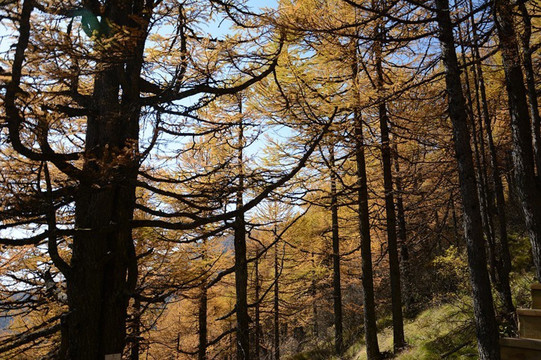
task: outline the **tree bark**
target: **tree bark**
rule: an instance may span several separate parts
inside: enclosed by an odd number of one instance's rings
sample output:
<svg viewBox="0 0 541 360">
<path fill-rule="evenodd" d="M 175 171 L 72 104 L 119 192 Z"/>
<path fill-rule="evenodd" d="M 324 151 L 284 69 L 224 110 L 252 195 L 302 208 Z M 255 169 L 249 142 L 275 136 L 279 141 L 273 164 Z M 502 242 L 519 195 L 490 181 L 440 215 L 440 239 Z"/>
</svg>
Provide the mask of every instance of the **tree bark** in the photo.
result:
<svg viewBox="0 0 541 360">
<path fill-rule="evenodd" d="M 341 354 L 343 351 L 343 336 L 342 313 L 342 299 L 341 290 L 340 267 L 340 242 L 339 235 L 338 212 L 337 190 L 336 181 L 336 175 L 334 149 L 334 145 L 331 145 L 330 152 L 330 157 L 329 161 L 330 165 L 331 196 L 332 230 L 332 246 L 333 252 L 332 256 L 333 260 L 333 297 L 334 315 L 335 337 L 335 350 L 337 354 Z"/>
<path fill-rule="evenodd" d="M 280 334 L 279 311 L 279 275 L 278 252 L 278 241 L 274 246 L 274 277 L 275 281 L 274 288 L 274 360 L 280 360 Z M 274 235 L 277 236 L 276 230 L 275 228 Z"/>
<path fill-rule="evenodd" d="M 464 227 L 473 296 L 473 300 L 479 356 L 481 360 L 500 360 L 498 334 L 498 328 L 495 320 L 493 302 L 488 274 L 486 266 L 486 257 L 482 230 L 478 225 L 482 222 L 475 178 L 475 172 L 470 144 L 470 136 L 467 124 L 467 116 L 453 34 L 453 29 L 448 0 L 436 0 L 436 13 L 439 30 L 439 37 L 445 71 L 445 75 L 449 106 L 449 114 L 453 127 L 455 154 L 457 159 L 459 180 L 463 207 Z"/>
<path fill-rule="evenodd" d="M 83 171 L 88 176 L 88 180 L 80 183 L 75 200 L 75 224 L 76 232 L 73 238 L 71 273 L 66 275 L 68 302 L 70 311 L 68 319 L 69 346 L 68 355 L 69 359 L 86 360 L 103 359 L 106 354 L 119 354 L 124 351 L 126 336 L 126 321 L 128 302 L 135 288 L 137 277 L 137 263 L 131 228 L 135 203 L 135 186 L 139 164 L 138 153 L 139 122 L 141 106 L 139 102 L 140 87 L 139 82 L 143 58 L 143 50 L 148 21 L 135 21 L 136 17 L 146 19 L 142 1 L 134 1 L 127 4 L 111 3 L 101 18 L 102 23 L 112 23 L 134 29 L 134 46 L 126 50 L 115 62 L 97 61 L 94 79 L 91 112 L 87 119 L 87 125 Z"/>
<path fill-rule="evenodd" d="M 261 314 L 260 309 L 260 296 L 261 286 L 259 276 L 259 260 L 258 257 L 255 261 L 255 302 L 256 300 L 255 310 L 255 360 L 259 360 L 261 355 L 261 341 L 262 333 L 260 315 Z M 256 255 L 259 256 L 259 253 Z"/>
<path fill-rule="evenodd" d="M 248 312 L 247 290 L 248 276 L 246 253 L 246 233 L 244 213 L 241 213 L 235 217 L 234 234 L 235 266 L 236 311 L 237 322 L 236 337 L 237 360 L 250 360 L 249 332 L 249 324 L 250 320 Z M 243 203 L 244 180 L 243 161 L 243 148 L 244 144 L 242 118 L 239 123 L 238 142 L 238 166 L 239 172 L 238 177 L 239 179 L 236 203 L 238 209 L 242 207 Z M 242 114 L 242 107 L 240 110 Z"/>
<path fill-rule="evenodd" d="M 356 100 L 354 108 L 353 115 L 355 142 L 355 154 L 357 169 L 358 210 L 362 274 L 361 278 L 363 294 L 364 329 L 366 346 L 367 360 L 382 360 L 382 355 L 379 349 L 377 334 L 376 316 L 371 243 L 367 181 L 364 138 L 363 131 L 363 123 L 360 109 Z M 360 94 L 358 80 L 359 70 L 358 49 L 359 43 L 357 39 L 352 42 L 352 63 L 351 67 L 352 75 L 352 95 L 354 99 L 358 99 Z"/>
<path fill-rule="evenodd" d="M 134 301 L 133 310 L 133 329 L 131 335 L 132 339 L 132 343 L 130 355 L 129 360 L 139 360 L 140 345 L 141 327 L 141 306 L 140 301 L 137 297 Z"/>
<path fill-rule="evenodd" d="M 207 360 L 208 333 L 207 320 L 208 298 L 208 292 L 205 281 L 201 287 L 201 292 L 199 300 L 198 313 L 198 336 L 199 340 L 198 355 L 198 360 Z"/>
<path fill-rule="evenodd" d="M 469 116 L 472 138 L 474 159 L 477 166 L 473 165 L 476 171 L 478 194 L 480 202 L 480 209 L 481 213 L 483 230 L 485 234 L 489 269 L 489 275 L 495 287 L 499 287 L 499 278 L 496 274 L 499 265 L 496 259 L 496 250 L 491 209 L 491 198 L 490 190 L 487 185 L 486 160 L 484 153 L 484 146 L 482 126 L 478 130 L 476 122 L 477 118 L 474 110 L 473 99 L 470 86 L 469 71 L 469 67 L 464 68 L 467 108 L 467 113 Z M 475 87 L 476 94 L 475 99 L 477 114 L 481 115 L 476 69 L 474 67 L 473 72 L 473 80 Z M 463 65 L 467 64 L 466 57 L 466 52 L 463 45 L 461 45 L 461 56 Z M 460 40 L 462 44 L 465 40 L 460 27 L 458 27 Z"/>
<path fill-rule="evenodd" d="M 385 200 L 387 242 L 388 246 L 389 268 L 391 288 L 392 315 L 393 321 L 393 347 L 395 354 L 406 346 L 403 323 L 402 303 L 402 299 L 400 279 L 400 267 L 398 254 L 397 235 L 397 227 L 393 189 L 393 185 L 389 128 L 389 121 L 386 101 L 381 101 L 378 107 L 381 142 L 381 150 L 383 173 Z M 381 28 L 378 31 L 378 39 L 375 43 L 375 48 L 378 91 L 382 94 L 384 85 L 382 61 L 382 42 L 383 34 Z"/>
<path fill-rule="evenodd" d="M 531 19 L 528 13 L 525 1 L 517 1 L 522 16 L 524 29 L 521 34 L 521 41 L 523 65 L 526 77 L 527 90 L 527 94 L 533 133 L 533 141 L 535 161 L 537 172 L 538 179 L 541 175 L 541 117 L 539 111 L 535 78 L 535 72 L 533 68 L 532 57 L 532 51 L 530 46 L 530 42 L 532 29 Z"/>
<path fill-rule="evenodd" d="M 319 335 L 318 326 L 318 310 L 317 312 L 318 305 L 316 297 L 317 293 L 317 286 L 315 276 L 316 278 L 316 268 L 315 263 L 314 254 L 312 251 L 311 256 L 312 274 L 311 289 L 312 301 L 313 323 L 313 330 L 314 338 L 317 339 Z"/>
<path fill-rule="evenodd" d="M 355 107 L 354 114 L 355 140 L 355 151 L 357 167 L 358 207 L 361 258 L 363 297 L 364 326 L 367 358 L 369 360 L 380 360 L 382 357 L 379 349 L 377 333 L 373 278 L 373 272 L 370 229 L 368 198 L 366 167 L 363 128 L 361 114 L 359 109 Z M 353 52 L 352 76 L 354 85 L 353 91 L 358 92 L 357 85 L 358 67 L 357 50 L 355 45 Z"/>
<path fill-rule="evenodd" d="M 369 219 L 368 197 L 365 159 L 364 148 L 364 137 L 362 131 L 362 119 L 356 109 L 355 114 L 356 157 L 357 167 L 357 176 L 359 211 L 359 228 L 361 240 L 361 257 L 363 297 L 364 325 L 367 356 L 367 360 L 381 360 L 381 355 L 378 344 L 374 292 L 371 241 Z"/>
<path fill-rule="evenodd" d="M 397 234 L 400 247 L 400 262 L 401 276 L 402 296 L 404 304 L 404 311 L 406 316 L 413 316 L 413 308 L 415 300 L 413 294 L 411 279 L 411 273 L 407 240 L 407 232 L 404 207 L 403 202 L 403 196 L 402 179 L 400 173 L 400 167 L 397 144 L 395 142 L 393 145 L 394 166 L 396 175 L 395 176 L 396 198 L 396 212 L 398 223 L 398 229 Z"/>
<path fill-rule="evenodd" d="M 512 11 L 513 7 L 508 0 L 495 0 L 493 9 L 495 14 L 496 26 L 505 75 L 511 121 L 514 171 L 517 194 L 521 204 L 531 244 L 537 279 L 541 281 L 541 190 L 535 174 L 534 157 L 532 142 L 533 140 L 524 84 L 524 78 L 521 67 Z"/>
<path fill-rule="evenodd" d="M 507 224 L 504 193 L 497 156 L 497 151 L 494 142 L 492 132 L 492 126 L 490 117 L 481 58 L 478 45 L 477 30 L 477 26 L 474 18 L 472 17 L 471 21 L 473 40 L 473 54 L 476 61 L 476 85 L 479 89 L 481 108 L 480 114 L 486 130 L 486 137 L 490 162 L 492 169 L 492 181 L 494 188 L 498 226 L 499 240 L 496 245 L 497 261 L 496 275 L 498 276 L 497 286 L 497 290 L 504 307 L 504 317 L 508 319 L 509 325 L 516 329 L 515 308 L 512 299 L 509 276 L 511 269 L 511 257 L 508 242 Z M 474 8 L 471 0 L 470 0 L 470 9 Z"/>
<path fill-rule="evenodd" d="M 460 239 L 461 239 L 459 231 L 458 221 L 458 217 L 456 213 L 455 201 L 454 200 L 453 196 L 452 194 L 450 199 L 451 203 L 452 210 L 453 226 L 453 231 L 455 240 L 455 244 L 458 250 L 459 248 L 460 250 Z"/>
</svg>

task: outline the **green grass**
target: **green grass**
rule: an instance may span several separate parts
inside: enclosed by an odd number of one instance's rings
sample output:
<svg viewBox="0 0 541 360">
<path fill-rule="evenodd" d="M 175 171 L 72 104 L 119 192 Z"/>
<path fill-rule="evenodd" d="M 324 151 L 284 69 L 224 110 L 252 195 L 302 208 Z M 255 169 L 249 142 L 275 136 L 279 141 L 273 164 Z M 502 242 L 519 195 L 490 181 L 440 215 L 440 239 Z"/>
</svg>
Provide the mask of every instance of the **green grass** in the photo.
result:
<svg viewBox="0 0 541 360">
<path fill-rule="evenodd" d="M 449 359 L 453 360 L 462 359 L 474 360 L 478 359 L 472 310 L 470 297 L 454 295 L 452 302 L 441 305 L 434 305 L 421 313 L 414 319 L 405 320 L 405 335 L 409 347 L 392 358 L 398 360 L 432 360 Z M 360 339 L 347 350 L 341 359 L 332 354 L 332 342 L 324 341 L 318 345 L 318 348 L 290 357 L 289 360 L 366 360 L 364 339 Z M 529 307 L 531 302 L 530 295 L 530 284 L 534 282 L 533 275 L 522 268 L 519 273 L 512 273 L 511 282 L 514 303 L 518 307 Z M 391 354 L 393 346 L 391 317 L 378 318 L 379 340 L 380 351 Z M 498 297 L 494 294 L 498 306 Z M 506 329 L 500 329 L 504 334 Z"/>
<path fill-rule="evenodd" d="M 416 319 L 407 321 L 405 325 L 405 333 L 409 348 L 397 355 L 394 359 L 401 360 L 440 360 L 444 355 L 446 359 L 477 359 L 477 355 L 474 329 L 471 320 L 471 315 L 468 310 L 468 306 L 457 300 L 457 303 L 438 306 L 422 312 Z M 378 339 L 381 351 L 392 352 L 392 328 L 387 328 L 380 332 Z M 361 360 L 367 360 L 364 346 L 355 345 L 346 352 L 344 359 Z"/>
<path fill-rule="evenodd" d="M 424 311 L 416 319 L 405 321 L 405 333 L 409 347 L 392 359 L 398 360 L 441 360 L 443 355 L 447 359 L 465 359 L 472 360 L 477 359 L 475 336 L 472 320 L 471 310 L 467 298 L 463 300 L 457 300 L 452 304 L 440 305 Z M 294 355 L 288 360 L 340 360 L 337 356 L 333 355 L 330 344 L 321 344 L 320 348 Z M 363 340 L 352 345 L 341 358 L 343 360 L 367 360 Z M 378 335 L 380 350 L 389 354 L 392 350 L 392 327 L 385 327 Z M 390 319 L 381 319 L 380 324 L 389 324 Z"/>
</svg>

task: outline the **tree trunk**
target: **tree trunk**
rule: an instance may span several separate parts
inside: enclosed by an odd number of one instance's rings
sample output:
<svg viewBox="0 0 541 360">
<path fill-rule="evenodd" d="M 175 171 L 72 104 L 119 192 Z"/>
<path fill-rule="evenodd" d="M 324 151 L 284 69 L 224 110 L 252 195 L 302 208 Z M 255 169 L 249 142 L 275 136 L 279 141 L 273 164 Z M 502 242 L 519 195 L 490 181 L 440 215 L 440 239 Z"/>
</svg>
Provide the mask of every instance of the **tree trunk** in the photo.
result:
<svg viewBox="0 0 541 360">
<path fill-rule="evenodd" d="M 314 253 L 312 251 L 311 255 L 312 273 L 311 289 L 312 301 L 313 323 L 313 330 L 314 338 L 317 339 L 319 335 L 318 326 L 318 305 L 316 297 L 317 293 L 316 276 L 316 270 L 314 257 Z"/>
<path fill-rule="evenodd" d="M 486 94 L 486 90 L 481 60 L 478 44 L 477 31 L 477 26 L 474 18 L 472 17 L 473 52 L 476 63 L 475 67 L 477 76 L 476 86 L 478 86 L 481 100 L 481 117 L 485 126 L 488 149 L 492 171 L 492 181 L 494 188 L 495 195 L 499 237 L 496 250 L 498 263 L 496 273 L 498 277 L 497 286 L 497 290 L 504 307 L 504 316 L 508 321 L 508 325 L 516 329 L 515 312 L 515 308 L 512 299 L 509 276 L 511 269 L 511 257 L 508 242 L 507 224 L 504 193 L 497 156 L 497 153 L 492 134 L 492 127 Z M 474 8 L 471 0 L 470 0 L 470 9 Z"/>
<path fill-rule="evenodd" d="M 500 44 L 500 48 L 505 75 L 511 121 L 513 149 L 513 159 L 517 194 L 522 206 L 526 225 L 532 246 L 533 258 L 536 269 L 536 278 L 541 281 L 541 190 L 535 175 L 534 156 L 532 145 L 533 140 L 524 84 L 524 79 L 520 62 L 512 11 L 513 7 L 508 0 L 494 0 L 494 7 L 497 32 Z"/>
<path fill-rule="evenodd" d="M 75 203 L 75 228 L 80 230 L 74 235 L 71 265 L 73 271 L 67 278 L 68 303 L 70 308 L 69 327 L 70 342 L 69 357 L 75 359 L 93 359 L 102 358 L 107 354 L 122 353 L 125 343 L 127 306 L 135 285 L 137 267 L 130 223 L 133 217 L 135 201 L 135 182 L 137 174 L 137 164 L 120 165 L 115 169 L 104 169 L 105 165 L 97 165 L 119 163 L 115 159 L 123 152 L 131 151 L 130 141 L 137 141 L 138 125 L 138 115 L 124 117 L 117 112 L 118 85 L 116 71 L 112 70 L 99 75 L 95 82 L 94 98 L 102 112 L 88 121 L 86 158 L 84 169 L 89 172 L 108 171 L 108 184 L 97 185 L 99 189 L 89 184 L 81 184 L 77 192 Z M 100 159 L 95 162 L 89 159 Z"/>
<path fill-rule="evenodd" d="M 483 230 L 485 234 L 488 255 L 489 275 L 495 287 L 499 287 L 499 278 L 496 274 L 497 272 L 498 264 L 496 257 L 495 238 L 493 228 L 493 223 L 490 208 L 491 210 L 490 190 L 487 185 L 486 166 L 486 160 L 484 154 L 484 147 L 482 126 L 480 126 L 478 132 L 476 120 L 477 118 L 474 111 L 473 100 L 470 87 L 469 70 L 466 66 L 464 70 L 466 89 L 467 112 L 469 116 L 472 137 L 474 160 L 477 165 L 476 170 L 478 194 L 480 202 L 480 209 L 481 213 Z M 476 71 L 474 67 L 473 72 L 473 81 L 475 85 L 476 96 L 475 98 L 477 114 L 481 114 Z M 463 65 L 467 64 L 466 53 L 463 45 L 461 45 L 461 56 Z M 459 26 L 459 35 L 461 43 L 465 43 Z"/>
<path fill-rule="evenodd" d="M 249 320 L 247 294 L 248 272 L 246 254 L 246 234 L 244 213 L 241 213 L 235 217 L 234 234 L 235 266 L 236 311 L 237 319 L 236 339 L 237 360 L 250 360 L 249 333 Z M 243 165 L 243 148 L 244 144 L 242 118 L 239 125 L 238 140 L 238 151 L 239 187 L 237 193 L 237 209 L 241 208 L 243 204 L 244 178 Z"/>
<path fill-rule="evenodd" d="M 129 360 L 139 360 L 140 345 L 141 327 L 141 306 L 140 301 L 137 297 L 134 302 L 133 309 L 133 329 L 131 335 L 132 339 L 132 343 L 130 355 Z"/>
<path fill-rule="evenodd" d="M 198 356 L 198 360 L 207 360 L 207 352 L 208 336 L 207 319 L 208 297 L 208 293 L 206 283 L 203 283 L 201 287 L 201 292 L 199 300 L 198 315 L 198 335 L 199 339 Z"/>
<path fill-rule="evenodd" d="M 363 295 L 364 325 L 367 356 L 367 360 L 381 360 L 381 355 L 378 344 L 377 333 L 373 279 L 373 273 L 370 230 L 369 219 L 368 196 L 364 147 L 364 138 L 362 132 L 362 121 L 359 113 L 355 112 L 356 155 L 358 183 L 359 219 L 359 223 L 361 242 L 362 279 Z"/>
<path fill-rule="evenodd" d="M 276 242 L 274 250 L 274 277 L 275 281 L 274 288 L 274 360 L 280 360 L 280 335 L 279 312 L 279 276 L 278 253 L 278 242 Z M 274 232 L 275 236 L 277 236 L 276 229 Z"/>
<path fill-rule="evenodd" d="M 453 229 L 455 240 L 455 242 L 457 249 L 460 249 L 460 236 L 458 222 L 458 218 L 456 213 L 455 202 L 452 194 L 450 199 L 451 203 L 452 211 L 453 225 Z"/>
<path fill-rule="evenodd" d="M 68 358 L 80 360 L 103 359 L 106 354 L 122 354 L 125 345 L 127 305 L 137 282 L 137 263 L 131 228 L 135 203 L 135 186 L 139 164 L 138 155 L 138 146 L 140 107 L 139 100 L 139 83 L 143 54 L 144 36 L 134 35 L 134 46 L 127 51 L 121 65 L 98 61 L 92 97 L 92 115 L 88 115 L 83 170 L 88 176 L 88 181 L 81 182 L 77 191 L 75 201 L 75 234 L 73 238 L 71 273 L 66 275 L 68 302 L 70 311 L 68 319 L 69 346 Z M 135 1 L 130 5 L 113 4 L 106 9 L 101 21 L 137 29 L 146 34 L 147 22 L 132 20 L 138 16 L 145 20 L 142 1 Z"/>
<path fill-rule="evenodd" d="M 101 24 L 113 24 L 133 29 L 133 43 L 131 47 L 116 55 L 114 63 L 99 58 L 99 50 L 97 54 L 93 91 L 90 100 L 90 113 L 87 117 L 83 172 L 85 179 L 80 182 L 75 195 L 75 233 L 73 237 L 71 264 L 64 274 L 66 278 L 69 314 L 66 318 L 67 350 L 66 358 L 84 360 L 102 359 L 108 354 L 121 354 L 125 348 L 127 307 L 136 285 L 137 275 L 137 263 L 131 228 L 135 203 L 135 186 L 139 164 L 138 153 L 139 121 L 141 107 L 139 103 L 139 83 L 143 54 L 143 46 L 148 24 L 142 1 L 134 1 L 127 4 L 110 3 L 101 16 Z"/>
<path fill-rule="evenodd" d="M 386 105 L 386 101 L 381 101 L 378 107 L 381 142 L 381 149 L 383 172 L 385 199 L 386 220 L 387 226 L 387 238 L 390 274 L 393 327 L 393 347 L 395 354 L 406 346 L 403 325 L 402 300 L 400 278 L 400 270 L 397 241 L 397 228 L 393 190 L 393 186 L 391 156 L 389 130 L 389 122 Z M 378 32 L 378 39 L 375 43 L 375 48 L 378 91 L 382 94 L 384 85 L 382 61 L 382 40 L 383 36 L 381 28 Z"/>
<path fill-rule="evenodd" d="M 408 246 L 407 241 L 407 233 L 405 215 L 403 200 L 403 195 L 402 181 L 400 173 L 400 168 L 397 143 L 393 143 L 393 149 L 395 174 L 396 200 L 396 211 L 398 223 L 398 240 L 400 247 L 400 259 L 401 279 L 402 293 L 405 315 L 408 316 L 413 316 L 413 308 L 415 300 L 413 295 L 413 291 L 411 279 L 411 275 Z"/>
<path fill-rule="evenodd" d="M 334 145 L 331 145 L 330 152 L 330 162 L 331 198 L 332 226 L 332 246 L 333 252 L 332 256 L 333 260 L 333 295 L 334 315 L 335 337 L 335 350 L 337 354 L 341 354 L 343 350 L 343 336 L 342 313 L 342 299 L 341 290 L 340 267 L 340 246 L 338 216 L 338 208 L 337 193 L 334 150 Z"/>
<path fill-rule="evenodd" d="M 482 230 L 477 224 L 482 224 L 475 178 L 475 172 L 470 144 L 470 136 L 467 124 L 467 115 L 460 77 L 460 72 L 454 44 L 453 31 L 448 0 L 436 0 L 436 12 L 439 31 L 439 38 L 444 66 L 449 105 L 449 115 L 452 122 L 456 156 L 458 164 L 458 172 L 463 208 L 464 226 L 473 295 L 473 300 L 479 355 L 481 360 L 500 360 L 498 333 L 498 328 L 495 320 L 493 302 L 488 274 L 486 266 L 486 257 Z"/>
<path fill-rule="evenodd" d="M 255 259 L 255 299 L 256 303 L 255 308 L 255 360 L 259 360 L 261 354 L 260 348 L 262 331 L 261 331 L 260 308 L 260 294 L 261 288 L 259 276 L 259 259 Z M 259 256 L 259 253 L 256 255 Z"/>
<path fill-rule="evenodd" d="M 361 114 L 359 109 L 355 107 L 354 114 L 354 124 L 355 128 L 357 175 L 359 218 L 359 225 L 361 256 L 363 299 L 364 324 L 367 358 L 369 360 L 381 360 L 381 355 L 378 344 L 374 292 L 372 258 L 369 213 L 365 153 Z M 357 49 L 355 45 L 353 52 L 352 76 L 354 84 L 353 92 L 358 93 L 357 82 L 358 70 Z"/>
<path fill-rule="evenodd" d="M 535 76 L 532 61 L 532 51 L 530 47 L 530 42 L 532 27 L 530 16 L 529 16 L 525 1 L 517 1 L 523 20 L 524 31 L 521 34 L 521 40 L 524 70 L 526 76 L 527 92 L 530 115 L 532 121 L 534 154 L 537 171 L 537 177 L 541 177 L 541 127 L 541 117 L 539 112 Z"/>
</svg>

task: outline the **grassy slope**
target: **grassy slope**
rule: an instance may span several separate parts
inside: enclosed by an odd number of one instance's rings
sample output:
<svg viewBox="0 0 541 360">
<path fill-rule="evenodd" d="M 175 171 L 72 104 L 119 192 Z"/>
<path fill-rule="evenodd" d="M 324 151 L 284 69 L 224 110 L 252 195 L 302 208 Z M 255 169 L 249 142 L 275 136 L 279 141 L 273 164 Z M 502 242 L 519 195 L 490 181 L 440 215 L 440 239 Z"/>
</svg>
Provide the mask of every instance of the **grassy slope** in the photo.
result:
<svg viewBox="0 0 541 360">
<path fill-rule="evenodd" d="M 453 304 L 449 304 L 431 308 L 423 312 L 415 319 L 406 321 L 405 330 L 407 341 L 410 347 L 395 358 L 397 360 L 423 360 L 442 359 L 442 355 L 447 355 L 444 359 L 477 359 L 474 329 L 469 321 L 468 311 L 464 311 L 463 304 L 458 301 Z M 330 355 L 328 350 L 321 349 L 295 355 L 289 360 L 339 360 L 336 356 Z M 366 360 L 364 344 L 359 342 L 348 349 L 342 358 L 344 360 Z M 380 351 L 392 351 L 392 328 L 388 327 L 379 333 Z"/>
<path fill-rule="evenodd" d="M 474 329 L 468 319 L 468 312 L 463 311 L 458 302 L 452 305 L 444 305 L 426 310 L 415 319 L 408 321 L 405 325 L 405 333 L 409 347 L 394 359 L 400 360 L 422 360 L 442 359 L 443 355 L 447 359 L 477 359 Z M 386 328 L 380 334 L 379 338 L 380 350 L 385 351 L 392 351 L 392 328 Z M 349 349 L 343 359 L 366 360 L 365 347 L 358 343 Z"/>
<path fill-rule="evenodd" d="M 471 299 L 466 296 L 460 300 L 455 294 L 455 300 L 448 304 L 433 306 L 424 311 L 414 319 L 406 321 L 405 326 L 406 339 L 410 347 L 392 359 L 401 360 L 464 359 L 473 360 L 478 359 L 474 329 L 472 319 Z M 524 269 L 531 269 L 531 253 L 527 239 L 512 237 L 510 243 L 514 255 L 513 262 L 513 268 L 521 270 L 511 274 L 511 286 L 515 305 L 519 308 L 529 308 L 531 299 L 530 294 L 530 286 L 534 281 L 533 274 Z M 295 355 L 288 360 L 338 360 L 337 356 L 332 356 L 332 344 L 320 344 L 319 349 Z M 380 350 L 390 352 L 392 348 L 392 332 L 390 317 L 381 321 L 379 337 Z M 366 360 L 364 341 L 355 344 L 348 349 L 341 360 Z M 450 257 L 449 262 L 457 266 L 457 258 Z M 460 293 L 468 294 L 469 290 Z M 465 262 L 463 272 L 466 273 Z M 463 282 L 467 281 L 464 275 Z M 498 302 L 495 293 L 494 298 Z"/>
</svg>

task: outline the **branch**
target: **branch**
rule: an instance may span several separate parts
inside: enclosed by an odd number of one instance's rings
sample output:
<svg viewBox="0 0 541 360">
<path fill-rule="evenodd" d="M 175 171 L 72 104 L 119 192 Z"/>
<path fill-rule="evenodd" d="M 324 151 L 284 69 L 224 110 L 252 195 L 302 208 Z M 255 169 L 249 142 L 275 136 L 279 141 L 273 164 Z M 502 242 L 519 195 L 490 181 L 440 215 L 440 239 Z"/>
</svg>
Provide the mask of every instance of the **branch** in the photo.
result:
<svg viewBox="0 0 541 360">
<path fill-rule="evenodd" d="M 0 347 L 0 354 L 29 343 L 46 336 L 51 335 L 59 331 L 61 327 L 60 323 L 57 324 L 45 329 L 30 333 L 23 334 L 18 336 L 16 340 L 9 344 L 4 346 Z"/>
<path fill-rule="evenodd" d="M 11 81 L 7 84 L 5 99 L 5 108 L 10 141 L 15 151 L 31 160 L 38 161 L 52 161 L 57 168 L 68 175 L 77 178 L 81 178 L 81 170 L 66 161 L 78 159 L 79 154 L 58 154 L 53 151 L 47 143 L 41 146 L 43 153 L 38 153 L 27 147 L 22 143 L 20 135 L 20 129 L 23 119 L 15 103 L 17 97 L 20 93 L 19 89 L 21 81 L 23 64 L 25 57 L 25 52 L 29 42 L 31 13 L 33 9 L 34 0 L 25 0 L 23 3 L 19 27 L 19 39 L 16 46 L 15 56 L 13 62 L 11 74 Z"/>
<path fill-rule="evenodd" d="M 230 87 L 219 88 L 204 84 L 197 85 L 190 89 L 181 92 L 177 92 L 170 89 L 161 91 L 160 94 L 152 97 L 142 98 L 142 105 L 155 105 L 159 103 L 170 102 L 185 99 L 192 96 L 204 93 L 219 96 L 235 94 L 244 90 L 263 79 L 274 71 L 278 63 L 279 56 L 283 47 L 285 35 L 282 34 L 279 41 L 279 46 L 274 58 L 269 67 L 259 74 L 238 85 Z M 144 85 L 154 85 L 147 82 Z M 154 92 L 156 91 L 156 87 L 152 86 Z"/>
<path fill-rule="evenodd" d="M 326 133 L 333 122 L 339 108 L 335 107 L 333 114 L 325 125 L 322 131 L 313 142 L 308 150 L 303 156 L 295 168 L 292 169 L 289 173 L 267 187 L 257 196 L 247 203 L 237 209 L 232 211 L 191 222 L 169 222 L 161 220 L 132 220 L 132 228 L 151 227 L 157 227 L 165 229 L 180 230 L 190 230 L 213 222 L 222 221 L 232 218 L 240 214 L 244 213 L 253 208 L 268 196 L 272 192 L 282 186 L 296 175 L 304 166 Z"/>
<path fill-rule="evenodd" d="M 71 268 L 61 257 L 58 252 L 57 235 L 56 216 L 56 212 L 54 207 L 52 191 L 52 186 L 49 172 L 47 163 L 44 163 L 44 166 L 43 166 L 47 190 L 47 195 L 49 203 L 47 208 L 46 217 L 49 230 L 48 247 L 48 251 L 51 258 L 54 264 L 63 274 L 67 278 L 69 278 L 71 274 Z"/>
</svg>

